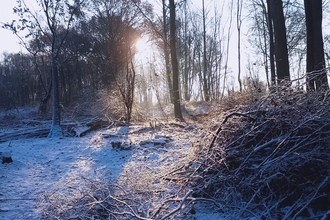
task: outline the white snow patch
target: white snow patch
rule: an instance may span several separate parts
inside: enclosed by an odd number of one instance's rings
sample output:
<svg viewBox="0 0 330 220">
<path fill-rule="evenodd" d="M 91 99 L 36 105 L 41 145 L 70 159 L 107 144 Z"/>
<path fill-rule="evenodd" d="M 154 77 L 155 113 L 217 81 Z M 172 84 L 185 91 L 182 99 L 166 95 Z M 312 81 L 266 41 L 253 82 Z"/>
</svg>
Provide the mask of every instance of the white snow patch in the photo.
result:
<svg viewBox="0 0 330 220">
<path fill-rule="evenodd" d="M 162 191 L 169 187 L 178 193 L 179 187 L 172 184 L 165 185 L 159 181 L 159 176 L 177 167 L 188 166 L 189 157 L 194 157 L 194 149 L 190 145 L 194 141 L 193 131 L 182 130 L 178 132 L 180 128 L 170 126 L 162 130 L 147 128 L 139 126 L 123 126 L 91 133 L 81 138 L 65 138 L 61 139 L 43 138 L 23 139 L 0 143 L 0 152 L 11 152 L 13 163 L 0 164 L 0 219 L 9 220 L 27 219 L 31 220 L 40 219 L 46 205 L 42 203 L 56 194 L 65 198 L 74 197 L 88 180 L 100 181 L 114 183 L 118 181 L 129 183 L 126 187 L 140 187 L 153 191 Z M 197 220 L 210 219 L 222 219 L 220 215 L 214 211 L 203 208 L 196 208 L 197 213 L 192 217 Z M 130 175 L 130 179 L 136 177 L 136 182 L 127 182 L 127 175 Z M 121 148 L 113 145 L 116 142 L 125 147 Z M 142 181 L 140 173 L 144 175 Z"/>
<path fill-rule="evenodd" d="M 115 179 L 122 171 L 122 167 L 129 159 L 131 152 L 116 150 L 111 147 L 101 138 L 99 134 L 83 138 L 65 138 L 60 140 L 56 139 L 43 138 L 33 139 L 24 139 L 7 142 L 0 144 L 0 152 L 11 152 L 13 163 L 4 164 L 0 164 L 0 219 L 40 219 L 40 207 L 36 207 L 39 195 L 54 188 L 61 186 L 69 185 L 69 183 L 85 177 L 93 179 L 106 175 Z"/>
</svg>

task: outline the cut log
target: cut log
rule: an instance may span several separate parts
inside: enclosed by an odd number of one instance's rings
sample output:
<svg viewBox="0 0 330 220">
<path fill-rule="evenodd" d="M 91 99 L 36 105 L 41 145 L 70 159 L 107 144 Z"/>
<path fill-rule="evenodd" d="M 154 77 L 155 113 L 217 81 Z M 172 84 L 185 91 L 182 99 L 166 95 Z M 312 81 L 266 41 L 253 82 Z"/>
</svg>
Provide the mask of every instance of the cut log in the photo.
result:
<svg viewBox="0 0 330 220">
<path fill-rule="evenodd" d="M 11 130 L 11 131 L 0 133 L 0 143 L 23 138 L 42 138 L 47 137 L 50 131 L 51 125 L 49 124 L 42 123 L 41 125 L 37 126 L 23 126 L 23 128 L 16 128 Z M 81 137 L 85 135 L 89 132 L 93 131 L 106 127 L 110 125 L 108 121 L 98 120 L 87 120 L 87 121 L 80 123 L 75 123 L 65 122 L 61 124 L 62 130 L 71 132 L 71 135 L 66 134 L 67 136 L 71 136 Z"/>
<path fill-rule="evenodd" d="M 80 137 L 84 136 L 88 133 L 92 131 L 98 130 L 99 129 L 104 128 L 110 125 L 108 121 L 98 120 L 94 120 L 90 121 L 81 123 L 78 123 L 78 125 L 71 128 L 71 129 L 75 134 L 76 137 Z"/>
<path fill-rule="evenodd" d="M 0 143 L 12 140 L 21 139 L 19 138 L 24 138 L 47 137 L 47 136 L 49 133 L 50 129 L 49 127 L 45 128 L 38 128 L 32 127 L 34 128 L 26 128 L 10 132 L 6 133 L 0 134 Z"/>
<path fill-rule="evenodd" d="M 80 125 L 76 126 L 75 126 L 71 128 L 71 130 L 75 135 L 77 137 L 81 137 L 85 135 L 89 132 L 91 128 L 89 126 L 83 125 L 78 126 Z"/>
</svg>

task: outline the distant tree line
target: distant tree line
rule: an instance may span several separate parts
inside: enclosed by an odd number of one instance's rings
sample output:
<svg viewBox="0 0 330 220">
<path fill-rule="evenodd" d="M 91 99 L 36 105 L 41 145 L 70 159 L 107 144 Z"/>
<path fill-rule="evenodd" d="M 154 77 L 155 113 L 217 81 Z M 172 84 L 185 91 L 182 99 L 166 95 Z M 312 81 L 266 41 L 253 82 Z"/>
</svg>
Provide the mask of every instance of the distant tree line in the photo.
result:
<svg viewBox="0 0 330 220">
<path fill-rule="evenodd" d="M 232 25 L 236 19 L 237 34 L 238 68 L 237 74 L 240 90 L 246 83 L 241 78 L 244 70 L 245 77 L 259 82 L 256 78 L 260 73 L 266 75 L 268 87 L 276 86 L 283 82 L 299 78 L 306 72 L 307 90 L 311 91 L 328 89 L 327 77 L 324 55 L 322 28 L 322 14 L 324 7 L 321 0 L 307 0 L 303 2 L 296 0 L 256 0 L 250 1 L 236 0 L 227 0 L 216 3 L 212 1 L 202 0 L 202 6 L 200 10 L 192 7 L 192 2 L 186 1 L 158 0 L 158 5 L 162 7 L 159 13 L 155 13 L 151 4 L 137 0 L 126 1 L 122 0 L 72 1 L 36 0 L 45 15 L 45 19 L 39 19 L 41 15 L 33 12 L 20 0 L 18 5 L 14 10 L 20 19 L 4 25 L 20 37 L 29 53 L 3 54 L 0 64 L 0 107 L 8 107 L 30 105 L 40 102 L 42 107 L 49 102 L 53 89 L 58 87 L 58 98 L 62 104 L 67 105 L 76 100 L 87 86 L 110 93 L 116 90 L 117 95 L 123 99 L 128 120 L 132 111 L 132 103 L 135 96 L 133 91 L 139 91 L 138 100 L 152 100 L 152 94 L 148 92 L 151 88 L 162 90 L 162 93 L 157 92 L 158 101 L 176 103 L 181 101 L 201 100 L 208 101 L 221 101 L 224 94 L 234 90 L 235 84 L 229 76 L 235 74 L 229 67 L 230 41 L 233 31 Z M 158 64 L 152 63 L 147 67 L 152 74 L 145 76 L 138 74 L 134 57 L 137 51 L 134 45 L 139 38 L 146 34 L 150 37 L 150 42 L 158 48 L 163 66 L 159 69 Z M 248 56 L 248 66 L 241 66 L 241 58 L 247 54 L 241 48 L 241 34 L 247 18 L 251 21 L 249 28 L 249 39 L 256 56 Z M 246 15 L 245 8 L 252 12 Z M 57 81 L 51 76 L 58 76 Z"/>
<path fill-rule="evenodd" d="M 141 17 L 135 15 L 139 14 L 138 9 L 132 6 L 127 1 L 107 1 L 94 1 L 93 5 L 89 5 L 89 10 L 94 11 L 93 15 L 88 18 L 82 18 L 76 19 L 69 29 L 62 24 L 56 27 L 56 37 L 59 39 L 64 39 L 56 59 L 59 87 L 59 95 L 60 99 L 63 104 L 68 104 L 75 100 L 80 94 L 83 87 L 90 86 L 96 89 L 106 89 L 109 91 L 116 86 L 116 81 L 119 85 L 121 79 L 127 72 L 132 59 L 136 51 L 134 45 L 141 35 L 141 29 L 137 27 L 142 24 Z M 49 29 L 40 31 L 29 38 L 24 43 L 29 53 L 3 54 L 0 65 L 0 78 L 1 84 L 0 89 L 1 97 L 0 106 L 6 107 L 10 101 L 19 106 L 34 104 L 43 99 L 52 83 L 51 76 L 51 65 L 52 65 L 50 53 L 52 45 L 48 38 L 52 36 Z M 11 28 L 15 30 L 19 24 L 9 24 L 6 28 Z"/>
</svg>

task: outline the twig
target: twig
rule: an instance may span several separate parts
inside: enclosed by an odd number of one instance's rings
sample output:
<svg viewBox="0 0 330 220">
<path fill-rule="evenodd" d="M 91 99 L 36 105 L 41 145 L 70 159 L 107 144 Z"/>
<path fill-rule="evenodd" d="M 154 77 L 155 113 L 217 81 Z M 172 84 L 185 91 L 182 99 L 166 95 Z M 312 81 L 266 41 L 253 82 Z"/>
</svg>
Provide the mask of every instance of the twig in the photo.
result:
<svg viewBox="0 0 330 220">
<path fill-rule="evenodd" d="M 275 138 L 263 144 L 258 146 L 253 149 L 253 153 L 255 153 L 270 145 L 279 143 L 280 142 L 284 139 L 286 138 L 284 136 L 280 136 L 280 137 Z"/>
<path fill-rule="evenodd" d="M 218 137 L 219 134 L 222 129 L 222 125 L 226 123 L 229 118 L 233 116 L 240 116 L 249 118 L 254 121 L 256 120 L 256 119 L 246 114 L 241 113 L 237 112 L 233 112 L 231 113 L 225 117 L 225 118 L 221 124 L 216 132 L 216 134 L 215 134 L 213 139 L 209 147 L 208 151 L 210 151 L 213 147 L 215 141 Z"/>
<path fill-rule="evenodd" d="M 153 219 L 143 217 L 139 215 L 134 211 L 132 207 L 125 202 L 119 199 L 114 197 L 109 194 L 106 198 L 102 201 L 101 202 L 97 200 L 94 196 L 90 195 L 97 203 L 110 213 L 114 215 L 128 215 L 132 216 L 141 220 L 151 220 Z M 122 204 L 128 208 L 129 208 L 130 212 L 127 211 L 119 212 L 109 210 L 106 206 L 101 203 L 105 202 L 109 198 L 117 202 Z"/>
<path fill-rule="evenodd" d="M 328 210 L 323 216 L 321 219 L 322 220 L 326 220 L 330 218 L 328 218 L 330 215 L 330 210 Z"/>
<path fill-rule="evenodd" d="M 243 212 L 248 210 L 247 207 L 254 201 L 256 196 L 260 193 L 260 187 L 253 195 L 249 201 L 248 202 L 243 209 L 241 209 L 238 216 L 241 216 Z"/>
<path fill-rule="evenodd" d="M 314 195 L 307 201 L 303 207 L 301 207 L 301 209 L 296 213 L 292 219 L 296 219 L 301 212 L 313 201 L 319 191 L 322 187 L 329 179 L 328 175 L 324 180 L 318 187 L 315 191 Z"/>
<path fill-rule="evenodd" d="M 184 168 L 186 166 L 184 165 L 180 166 L 180 167 L 169 172 L 159 177 L 160 178 L 164 178 L 167 179 L 165 177 L 178 171 Z"/>
<path fill-rule="evenodd" d="M 186 194 L 182 199 L 179 205 L 173 210 L 162 218 L 162 220 L 166 220 L 167 219 L 172 215 L 180 210 L 184 203 L 187 199 L 189 195 L 193 192 L 193 190 L 189 190 Z"/>
</svg>

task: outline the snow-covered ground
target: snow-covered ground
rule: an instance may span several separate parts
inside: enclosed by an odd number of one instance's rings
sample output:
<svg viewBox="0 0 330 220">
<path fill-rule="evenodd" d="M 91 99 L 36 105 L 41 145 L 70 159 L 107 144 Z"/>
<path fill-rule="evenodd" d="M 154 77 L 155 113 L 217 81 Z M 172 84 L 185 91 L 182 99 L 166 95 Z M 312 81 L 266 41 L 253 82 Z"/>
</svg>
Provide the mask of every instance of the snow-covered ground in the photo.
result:
<svg viewBox="0 0 330 220">
<path fill-rule="evenodd" d="M 82 138 L 67 138 L 59 139 L 37 138 L 16 140 L 0 143 L 0 152 L 12 154 L 13 163 L 0 164 L 0 219 L 6 220 L 33 219 L 40 219 L 45 208 L 45 195 L 50 195 L 62 190 L 66 191 L 68 197 L 83 185 L 86 179 L 98 181 L 117 181 L 118 177 L 137 168 L 144 162 L 158 166 L 160 170 L 165 170 L 172 164 L 183 162 L 182 158 L 191 156 L 193 152 L 191 144 L 197 137 L 195 132 L 192 128 L 187 129 L 174 124 L 161 129 L 139 126 L 130 126 L 116 127 L 93 132 Z M 220 219 L 216 213 L 205 213 L 204 210 L 199 210 L 194 219 Z"/>
<path fill-rule="evenodd" d="M 0 165 L 0 199 L 1 203 L 0 208 L 0 215 L 1 219 L 38 219 L 40 216 L 40 207 L 37 203 L 40 194 L 55 188 L 72 187 L 83 177 L 94 179 L 105 174 L 110 175 L 114 177 L 118 176 L 125 164 L 129 159 L 131 155 L 131 151 L 124 151 L 113 149 L 108 142 L 102 139 L 97 133 L 83 138 L 65 138 L 57 140 L 44 138 L 26 139 L 11 141 L 0 144 L 0 152 L 10 152 L 12 155 L 13 163 L 3 164 Z"/>
<path fill-rule="evenodd" d="M 234 168 L 227 169 L 229 163 L 237 161 L 234 156 L 225 161 L 224 176 L 206 172 L 209 166 L 213 167 L 213 161 L 219 160 L 218 153 L 223 153 L 221 147 L 213 151 L 218 154 L 204 154 L 213 136 L 207 126 L 217 128 L 224 117 L 211 117 L 223 113 L 210 109 L 213 107 L 202 103 L 186 103 L 183 112 L 188 123 L 162 120 L 155 118 L 143 125 L 112 127 L 91 132 L 82 137 L 66 137 L 62 139 L 36 138 L 26 138 L 35 135 L 46 136 L 50 127 L 50 120 L 37 114 L 35 109 L 6 112 L 0 112 L 0 160 L 3 155 L 12 155 L 13 163 L 0 164 L 0 220 L 79 219 L 107 219 L 204 220 L 242 219 L 255 220 L 264 218 L 263 214 L 290 218 L 289 212 L 303 209 L 298 206 L 275 207 L 271 204 L 258 209 L 259 204 L 251 204 L 252 210 L 240 196 L 237 184 L 231 182 L 237 175 Z M 324 210 L 320 211 L 307 208 L 312 213 L 297 217 L 296 220 L 309 219 L 328 219 L 330 211 Z M 243 118 L 236 118 L 222 126 L 228 131 L 234 128 L 241 132 L 240 127 L 245 131 Z M 211 181 L 219 192 L 216 196 L 210 197 L 194 193 L 205 189 Z M 225 152 L 226 155 L 239 155 L 236 149 L 255 150 L 250 146 L 237 148 L 230 145 Z M 242 182 L 255 178 L 241 169 Z M 329 180 L 326 175 L 324 180 L 317 186 L 316 193 Z M 62 124 L 72 125 L 78 124 L 70 118 Z M 263 155 L 255 154 L 254 160 L 261 160 Z M 244 219 L 241 215 L 244 211 L 248 212 Z M 268 118 L 279 118 L 275 114 Z M 305 203 L 294 203 L 304 207 Z M 268 135 L 268 133 L 261 130 L 261 134 Z M 264 148 L 266 157 L 268 151 Z M 211 163 L 206 163 L 205 157 Z M 277 211 L 272 214 L 269 210 Z M 65 132 L 69 134 L 67 126 Z M 274 198 L 274 205 L 278 202 Z M 326 162 L 323 167 L 328 167 Z"/>
</svg>

